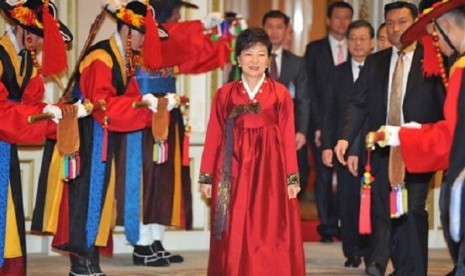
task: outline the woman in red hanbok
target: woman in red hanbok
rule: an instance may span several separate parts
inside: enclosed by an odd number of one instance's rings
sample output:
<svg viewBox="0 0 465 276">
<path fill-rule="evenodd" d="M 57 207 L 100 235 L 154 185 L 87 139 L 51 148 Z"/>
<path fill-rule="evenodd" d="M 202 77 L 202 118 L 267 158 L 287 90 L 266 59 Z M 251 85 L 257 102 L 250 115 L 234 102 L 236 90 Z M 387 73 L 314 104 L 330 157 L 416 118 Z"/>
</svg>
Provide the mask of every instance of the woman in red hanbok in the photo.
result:
<svg viewBox="0 0 465 276">
<path fill-rule="evenodd" d="M 300 189 L 296 156 L 294 123 L 292 99 L 286 87 L 265 76 L 271 51 L 271 44 L 268 37 L 263 30 L 252 28 L 241 33 L 237 39 L 236 52 L 242 72 L 241 80 L 229 83 L 219 89 L 213 102 L 202 160 L 200 177 L 201 191 L 206 197 L 211 198 L 212 222 L 208 276 L 230 276 L 267 275 L 294 276 L 305 275 L 305 264 L 301 233 L 298 202 L 296 196 Z"/>
</svg>

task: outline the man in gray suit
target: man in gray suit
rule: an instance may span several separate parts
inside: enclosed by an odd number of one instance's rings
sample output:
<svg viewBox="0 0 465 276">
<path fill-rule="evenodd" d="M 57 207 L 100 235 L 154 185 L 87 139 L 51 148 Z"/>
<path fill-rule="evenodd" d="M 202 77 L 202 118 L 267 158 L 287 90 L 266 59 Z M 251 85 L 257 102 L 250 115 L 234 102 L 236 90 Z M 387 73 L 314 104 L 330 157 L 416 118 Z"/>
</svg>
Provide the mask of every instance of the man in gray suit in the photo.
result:
<svg viewBox="0 0 465 276">
<path fill-rule="evenodd" d="M 303 58 L 299 57 L 287 50 L 283 49 L 283 44 L 286 37 L 287 28 L 289 27 L 290 18 L 285 14 L 278 10 L 271 10 L 265 14 L 262 20 L 262 24 L 265 31 L 269 36 L 272 43 L 272 56 L 268 72 L 270 76 L 286 86 L 291 94 L 294 101 L 295 118 L 296 126 L 296 144 L 301 184 L 301 190 L 305 191 L 308 178 L 309 169 L 307 159 L 307 149 L 304 145 L 306 144 L 306 135 L 310 117 L 309 113 L 310 99 L 307 87 L 305 70 L 304 65 Z"/>
</svg>

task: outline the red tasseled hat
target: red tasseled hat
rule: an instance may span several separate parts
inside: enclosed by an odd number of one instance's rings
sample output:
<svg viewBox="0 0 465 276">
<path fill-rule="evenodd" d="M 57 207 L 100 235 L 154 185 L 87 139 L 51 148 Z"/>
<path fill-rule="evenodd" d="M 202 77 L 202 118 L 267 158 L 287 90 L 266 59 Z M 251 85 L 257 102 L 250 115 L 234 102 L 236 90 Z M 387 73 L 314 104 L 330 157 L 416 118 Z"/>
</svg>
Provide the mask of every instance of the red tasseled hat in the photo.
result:
<svg viewBox="0 0 465 276">
<path fill-rule="evenodd" d="M 68 68 L 67 62 L 65 42 L 71 42 L 73 37 L 68 28 L 61 22 L 57 18 L 57 9 L 53 2 L 46 0 L 28 0 L 24 1 L 0 1 L 0 8 L 4 11 L 5 15 L 9 18 L 16 24 L 28 31 L 43 38 L 42 71 L 45 75 L 49 75 L 61 73 Z"/>
<path fill-rule="evenodd" d="M 401 38 L 401 41 L 403 45 L 407 46 L 417 40 L 421 40 L 424 47 L 423 70 L 426 76 L 437 75 L 443 75 L 439 61 L 443 59 L 437 55 L 441 55 L 435 47 L 433 43 L 434 43 L 432 36 L 427 33 L 426 28 L 427 25 L 433 22 L 433 20 L 448 12 L 461 6 L 465 5 L 465 0 L 422 0 L 419 6 L 423 9 L 416 22 L 408 29 L 404 33 Z"/>
<path fill-rule="evenodd" d="M 167 38 L 168 34 L 161 24 L 158 24 L 155 20 L 155 14 L 147 0 L 145 4 L 140 1 L 136 0 L 113 8 L 115 9 L 108 8 L 106 11 L 119 21 L 133 29 L 145 34 L 145 36 L 142 48 L 143 65 L 150 70 L 155 70 L 160 68 L 163 63 L 162 60 L 161 51 L 160 38 Z"/>
</svg>

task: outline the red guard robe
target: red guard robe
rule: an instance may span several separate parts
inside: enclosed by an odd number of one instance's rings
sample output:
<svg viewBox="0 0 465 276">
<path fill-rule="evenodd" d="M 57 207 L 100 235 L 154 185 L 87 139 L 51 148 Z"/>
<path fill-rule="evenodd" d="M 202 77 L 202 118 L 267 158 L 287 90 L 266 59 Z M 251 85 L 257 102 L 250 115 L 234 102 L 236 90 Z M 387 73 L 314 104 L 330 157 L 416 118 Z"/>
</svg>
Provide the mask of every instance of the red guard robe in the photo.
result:
<svg viewBox="0 0 465 276">
<path fill-rule="evenodd" d="M 130 132 L 143 129 L 151 123 L 152 113 L 148 108 L 134 108 L 133 103 L 142 99 L 137 82 L 133 76 L 127 77 L 125 68 L 124 57 L 117 43 L 117 39 L 114 35 L 108 40 L 97 43 L 83 60 L 80 67 L 79 85 L 84 98 L 89 99 L 94 105 L 93 117 L 99 124 L 103 126 L 105 115 L 108 119 L 108 141 L 116 141 L 115 135 L 124 135 Z M 80 142 L 81 168 L 81 175 L 70 183 L 63 191 L 63 197 L 61 203 L 58 226 L 54 237 L 53 246 L 83 256 L 87 256 L 86 235 L 86 224 L 88 213 L 81 209 L 87 210 L 91 193 L 90 186 L 91 180 L 90 176 L 91 166 L 93 136 L 92 138 L 93 121 L 89 124 L 81 122 L 80 128 L 81 138 Z M 116 142 L 107 144 L 107 152 L 105 166 L 105 174 L 103 186 L 102 206 L 99 217 L 99 228 L 94 245 L 103 247 L 108 246 L 108 252 L 111 252 L 111 230 L 112 224 L 115 219 L 112 207 L 125 202 L 114 199 L 120 194 L 124 195 L 124 190 L 119 189 L 117 182 L 125 178 L 118 166 L 120 163 L 116 162 Z M 106 107 L 103 111 L 98 105 L 102 101 L 106 102 Z M 110 167 L 116 163 L 115 171 Z M 120 87 L 116 87 L 115 83 L 118 83 Z M 116 169 L 116 180 L 114 175 Z"/>
<path fill-rule="evenodd" d="M 229 208 L 229 219 L 221 240 L 211 236 L 208 275 L 213 276 L 221 275 L 226 276 L 271 275 L 288 276 L 306 275 L 300 224 L 298 200 L 288 198 L 286 177 L 298 173 L 295 144 L 295 135 L 292 98 L 284 86 L 270 79 L 266 78 L 254 100 L 260 102 L 261 110 L 260 114 L 244 114 L 236 117 L 234 125 L 234 138 L 231 189 Z M 201 166 L 201 174 L 213 174 L 212 201 L 212 225 L 214 225 L 214 215 L 224 147 L 223 133 L 226 120 L 234 106 L 252 103 L 240 80 L 225 85 L 218 90 L 212 105 Z"/>
<path fill-rule="evenodd" d="M 0 42 L 2 54 L 0 60 L 0 141 L 9 143 L 11 147 L 8 181 L 8 191 L 4 198 L 9 199 L 6 212 L 2 214 L 2 219 L 6 220 L 5 236 L 0 237 L 5 243 L 4 252 L 0 252 L 4 258 L 4 262 L 0 270 L 0 275 L 26 275 L 26 255 L 25 222 L 22 198 L 20 170 L 16 144 L 20 143 L 35 144 L 42 143 L 48 131 L 54 132 L 55 128 L 54 124 L 46 121 L 30 124 L 26 121 L 29 115 L 41 113 L 45 105 L 42 101 L 44 93 L 44 85 L 42 77 L 33 66 L 32 63 L 26 64 L 25 76 L 20 76 L 20 60 L 15 47 L 9 35 L 5 35 L 0 38 Z"/>
<path fill-rule="evenodd" d="M 457 119 L 457 108 L 458 96 L 461 88 L 465 65 L 465 57 L 462 57 L 455 62 L 450 71 L 449 84 L 444 105 L 444 120 L 435 123 L 425 124 L 419 129 L 401 128 L 399 132 L 400 145 L 403 159 L 406 165 L 407 170 L 412 173 L 416 173 L 434 171 L 447 169 L 449 165 L 449 159 L 455 127 Z"/>
</svg>

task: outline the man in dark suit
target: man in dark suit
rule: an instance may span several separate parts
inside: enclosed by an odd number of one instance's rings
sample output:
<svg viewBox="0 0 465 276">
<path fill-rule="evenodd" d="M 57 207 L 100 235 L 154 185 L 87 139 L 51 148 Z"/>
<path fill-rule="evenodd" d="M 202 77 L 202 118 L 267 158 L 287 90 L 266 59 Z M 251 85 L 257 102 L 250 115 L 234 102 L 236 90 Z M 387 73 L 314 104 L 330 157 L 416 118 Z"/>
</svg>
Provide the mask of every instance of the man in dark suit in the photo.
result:
<svg viewBox="0 0 465 276">
<path fill-rule="evenodd" d="M 444 98 L 444 92 L 440 77 L 423 77 L 422 66 L 423 47 L 420 43 L 409 45 L 402 45 L 400 38 L 403 32 L 413 24 L 418 13 L 416 6 L 405 1 L 399 1 L 388 4 L 384 7 L 388 39 L 394 47 L 376 53 L 368 57 L 357 81 L 355 89 L 351 92 L 341 131 L 340 139 L 334 149 L 340 163 L 345 164 L 344 155 L 365 120 L 367 120 L 369 131 L 378 130 L 381 125 L 385 125 L 387 121 L 393 114 L 389 114 L 390 106 L 393 102 L 390 97 L 395 90 L 392 88 L 399 78 L 394 78 L 396 64 L 403 63 L 403 74 L 398 76 L 402 79 L 402 107 L 400 111 L 401 124 L 414 121 L 419 123 L 434 122 L 443 118 L 442 109 Z M 425 209 L 425 205 L 428 189 L 428 184 L 431 179 L 432 173 L 417 174 L 406 172 L 404 181 L 408 194 L 408 209 L 407 214 L 392 220 L 390 216 L 390 193 L 391 187 L 388 175 L 390 148 L 376 148 L 371 155 L 371 172 L 376 177 L 371 186 L 371 217 L 372 233 L 370 259 L 365 271 L 370 275 L 383 275 L 390 256 L 395 270 L 392 275 L 427 275 L 428 247 L 428 215 Z M 398 53 L 400 49 L 405 49 L 403 53 Z"/>
<path fill-rule="evenodd" d="M 283 49 L 283 45 L 290 20 L 288 16 L 279 10 L 271 10 L 265 14 L 262 20 L 263 28 L 270 38 L 272 45 L 272 56 L 276 65 L 273 69 L 277 72 L 272 72 L 270 63 L 269 70 L 270 76 L 275 78 L 287 87 L 294 101 L 295 107 L 296 139 L 296 144 L 299 168 L 299 172 L 301 184 L 301 191 L 305 191 L 309 171 L 307 159 L 307 150 L 304 146 L 306 143 L 306 135 L 309 123 L 310 113 L 309 107 L 310 105 L 310 99 L 307 87 L 306 76 L 303 59 L 287 50 Z"/>
<path fill-rule="evenodd" d="M 306 67 L 308 74 L 308 80 L 311 102 L 311 122 L 307 139 L 313 141 L 316 172 L 316 180 L 314 191 L 320 223 L 318 230 L 323 242 L 331 242 L 333 236 L 339 236 L 336 193 L 333 193 L 332 184 L 332 176 L 333 170 L 324 166 L 321 157 L 322 153 L 320 137 L 321 136 L 322 114 L 322 99 L 327 90 L 327 82 L 328 76 L 335 66 L 347 60 L 348 55 L 346 34 L 349 25 L 352 19 L 353 9 L 351 5 L 345 2 L 335 2 L 327 9 L 327 23 L 329 30 L 329 35 L 323 39 L 315 41 L 307 45 L 304 57 Z"/>
<path fill-rule="evenodd" d="M 337 162 L 333 165 L 333 149 L 338 139 L 339 131 L 348 99 L 348 91 L 353 88 L 365 61 L 366 57 L 371 53 L 374 47 L 374 29 L 371 24 L 363 20 L 359 20 L 351 23 L 348 29 L 348 49 L 351 56 L 351 59 L 335 67 L 335 69 L 328 82 L 328 89 L 323 98 L 323 117 L 321 138 L 323 151 L 322 159 L 324 164 L 329 167 L 335 166 L 337 175 L 338 191 L 339 213 L 341 224 L 341 229 L 342 247 L 344 255 L 347 259 L 344 265 L 347 267 L 358 267 L 361 262 L 361 257 L 365 254 L 364 250 L 366 246 L 363 239 L 359 234 L 360 185 L 360 180 L 357 176 L 360 169 L 359 160 L 363 147 L 361 137 L 350 148 L 347 168 Z"/>
</svg>

